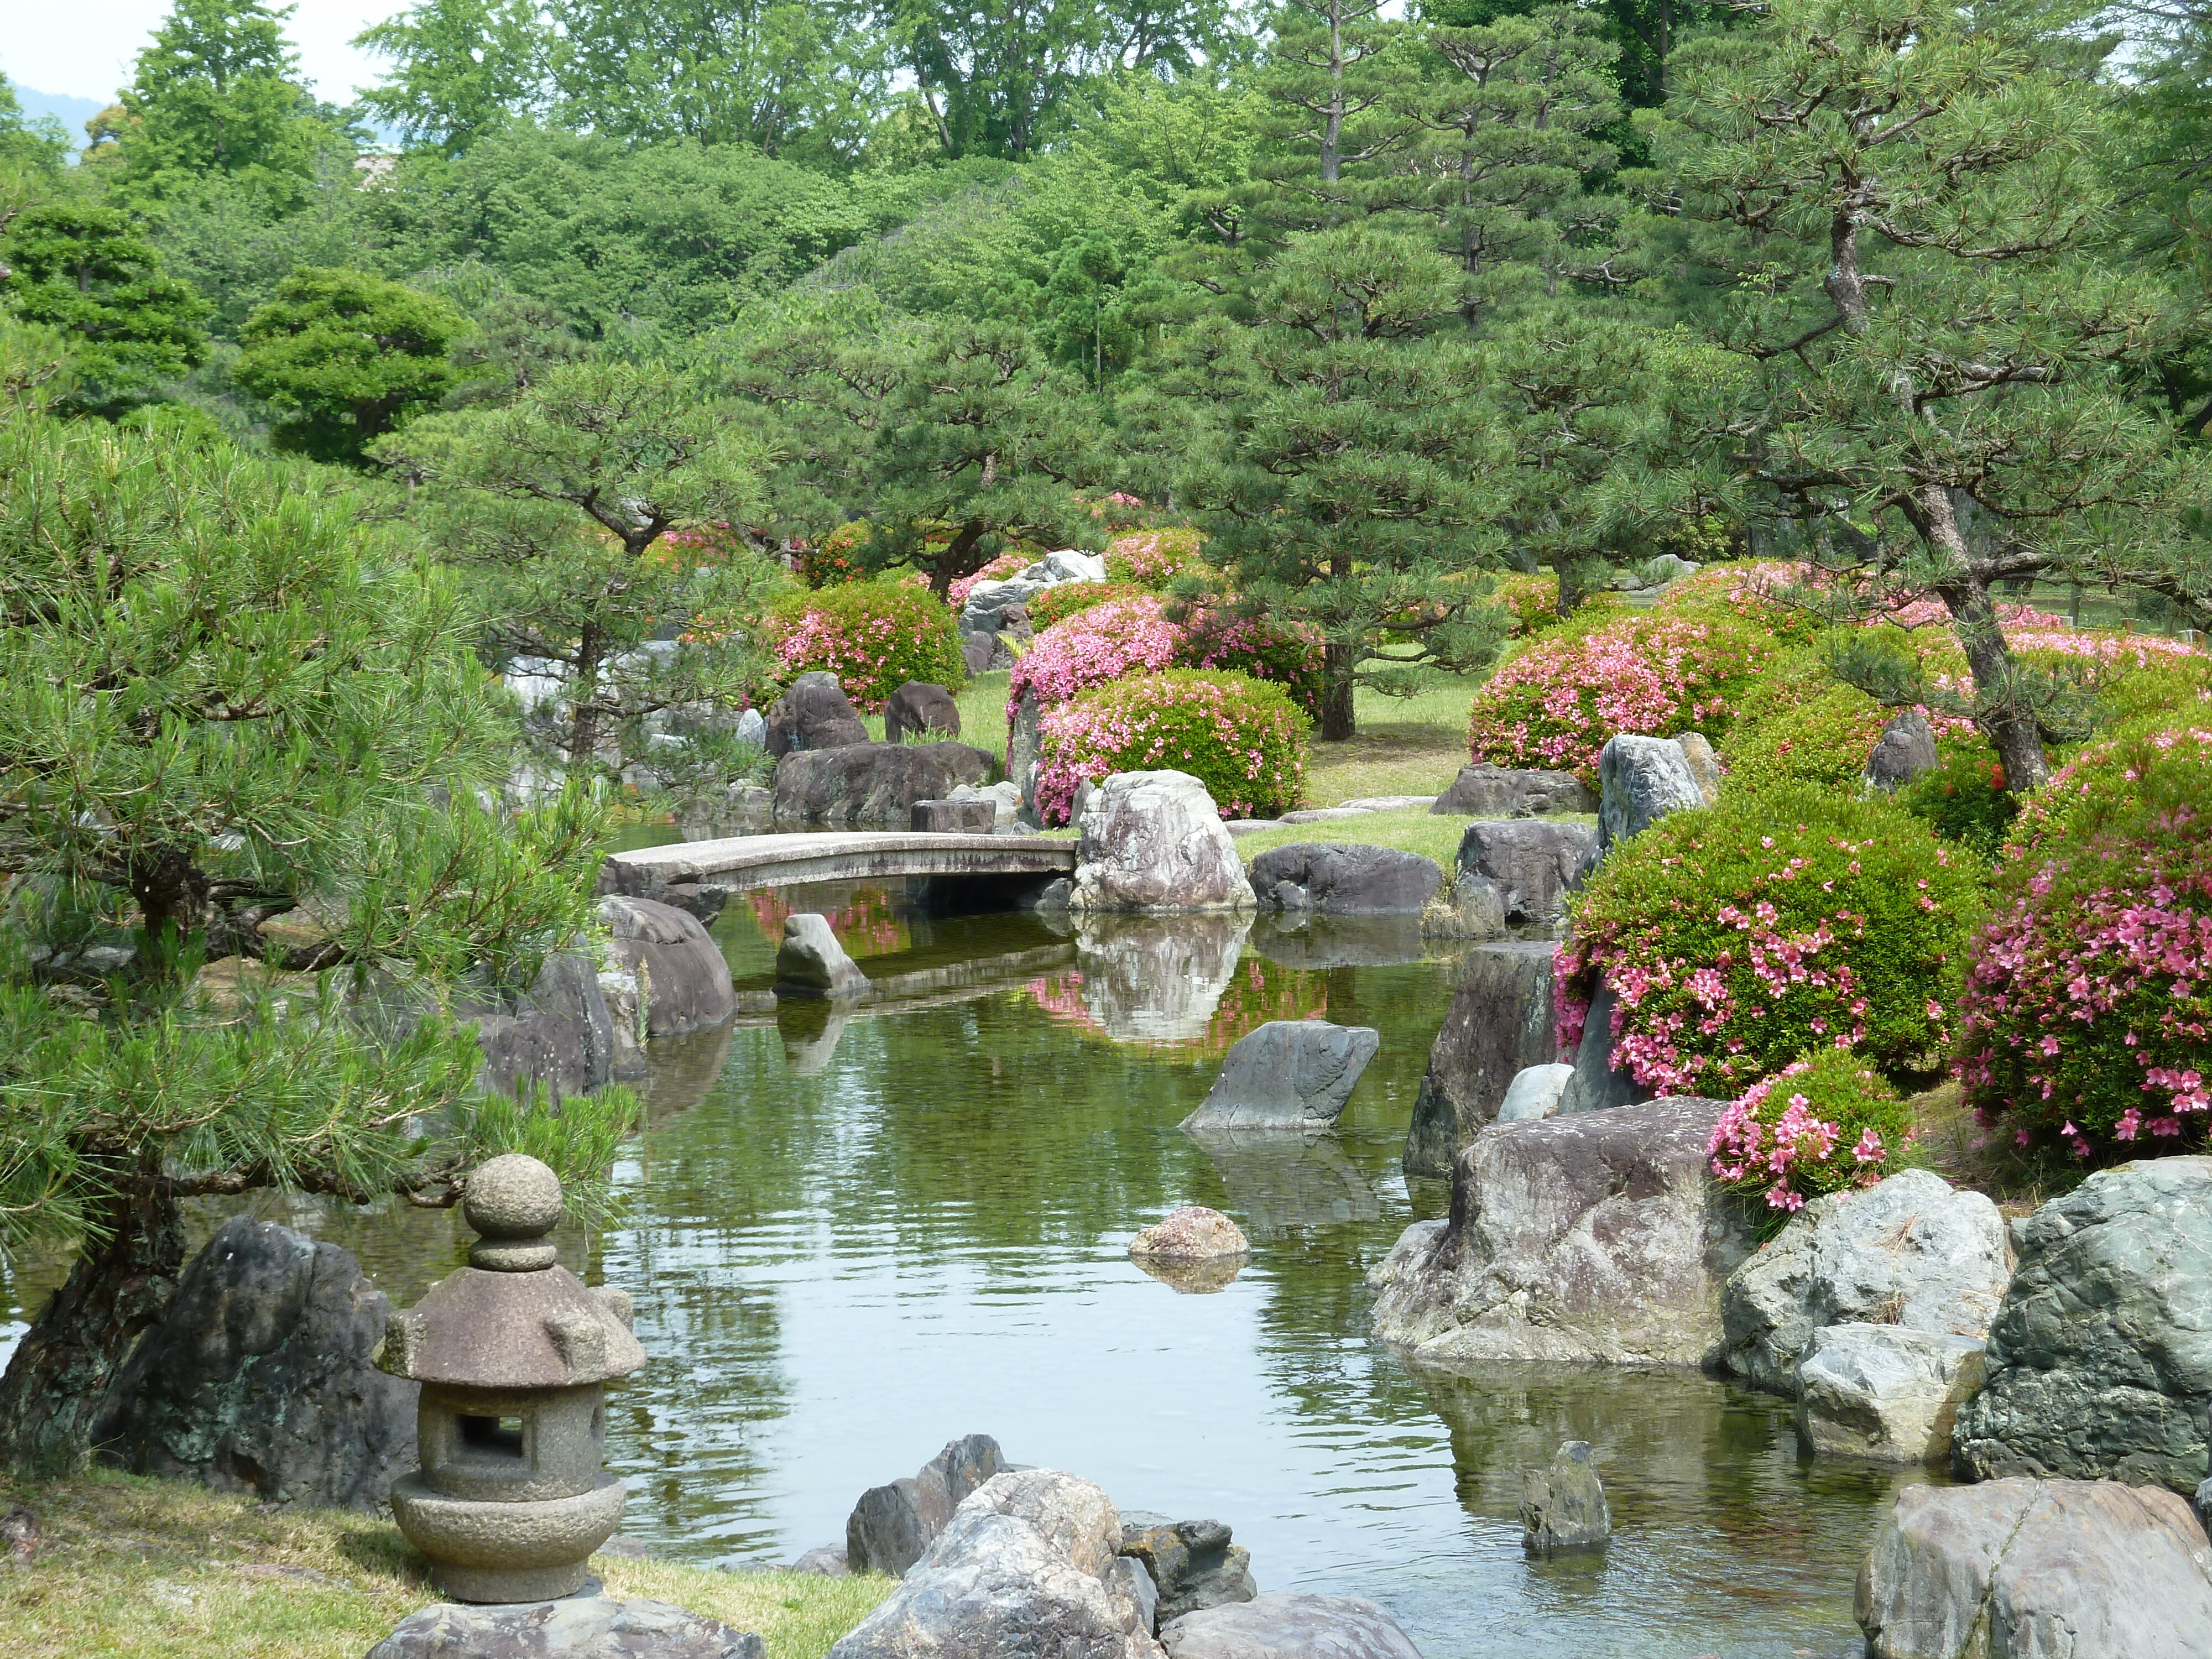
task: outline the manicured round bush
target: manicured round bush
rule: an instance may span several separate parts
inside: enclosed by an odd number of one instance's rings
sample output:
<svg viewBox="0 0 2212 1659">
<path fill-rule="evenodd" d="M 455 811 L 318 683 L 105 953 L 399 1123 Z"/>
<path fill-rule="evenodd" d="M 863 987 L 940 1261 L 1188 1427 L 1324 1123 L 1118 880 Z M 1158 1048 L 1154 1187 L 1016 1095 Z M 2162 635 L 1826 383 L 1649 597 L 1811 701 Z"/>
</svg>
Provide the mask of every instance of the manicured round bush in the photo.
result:
<svg viewBox="0 0 2212 1659">
<path fill-rule="evenodd" d="M 1749 624 L 1731 620 L 1696 620 L 1644 613 L 1609 620 L 1586 632 L 1563 632 L 1538 638 L 1497 672 L 1474 699 L 1469 731 L 1470 758 L 1505 766 L 1567 769 L 1594 780 L 1598 754 L 1607 738 L 1620 732 L 1666 736 L 1696 729 L 1715 738 L 1725 732 L 1743 692 L 1777 652 L 1774 638 Z"/>
<path fill-rule="evenodd" d="M 1200 551 L 1203 538 L 1197 530 L 1186 527 L 1169 527 L 1118 537 L 1108 545 L 1106 562 L 1109 580 L 1153 589 L 1164 588 L 1174 577 L 1188 570 L 1204 569 Z"/>
<path fill-rule="evenodd" d="M 1295 704 L 1310 717 L 1318 720 L 1325 684 L 1325 648 L 1317 631 L 1298 623 L 1282 624 L 1267 617 L 1240 615 L 1225 608 L 1201 606 L 1194 608 L 1184 619 L 1182 642 L 1176 656 L 1179 665 L 1240 672 L 1281 687 Z"/>
<path fill-rule="evenodd" d="M 1028 600 L 1025 606 L 1034 629 L 1042 631 L 1081 611 L 1108 601 L 1151 596 L 1150 590 L 1132 583 L 1068 581 L 1044 589 Z"/>
<path fill-rule="evenodd" d="M 1984 859 L 1994 861 L 2019 810 L 2019 799 L 2007 789 L 2003 767 L 1993 747 L 1976 736 L 1939 743 L 1937 765 L 1898 793 L 1898 800 L 1905 809 L 1925 821 L 1943 839 L 1969 848 Z"/>
<path fill-rule="evenodd" d="M 1740 1192 L 1760 1196 L 1775 1211 L 1795 1212 L 1812 1195 L 1873 1184 L 1894 1170 L 1912 1137 L 1911 1110 L 1896 1090 L 1850 1053 L 1828 1047 L 1792 1061 L 1775 1075 L 1755 1083 L 1729 1106 L 1713 1131 L 1707 1148 L 1713 1174 Z"/>
<path fill-rule="evenodd" d="M 1297 807 L 1303 796 L 1310 722 L 1279 688 L 1234 672 L 1174 669 L 1100 685 L 1042 714 L 1039 723 L 1041 762 L 1036 805 L 1045 825 L 1066 824 L 1078 784 L 1127 771 L 1173 769 L 1203 781 L 1224 817 L 1273 816 Z"/>
<path fill-rule="evenodd" d="M 1573 931 L 1554 964 L 1559 1041 L 1571 1053 L 1600 981 L 1614 994 L 1612 1059 L 1644 1085 L 1660 1091 L 1730 1097 L 1803 1054 L 1826 1047 L 1849 1049 L 1878 1067 L 1894 1067 L 1946 1045 L 1968 929 L 1980 918 L 1981 873 L 1973 858 L 1936 840 L 1923 823 L 1885 799 L 1858 799 L 1802 785 L 1761 792 L 1729 791 L 1712 809 L 1674 812 L 1612 853 L 1574 904 Z"/>
<path fill-rule="evenodd" d="M 852 520 L 836 527 L 817 543 L 797 546 L 792 556 L 792 570 L 807 587 L 817 589 L 861 581 L 868 574 L 855 555 L 858 549 L 866 540 L 871 526 L 864 520 Z"/>
<path fill-rule="evenodd" d="M 1722 755 L 1733 783 L 1756 790 L 1785 783 L 1805 783 L 1850 792 L 1860 788 L 1866 762 L 1892 713 L 1863 692 L 1832 681 L 1807 698 L 1754 723 L 1741 714 Z"/>
<path fill-rule="evenodd" d="M 1824 626 L 1816 614 L 1775 597 L 1783 589 L 1816 583 L 1817 572 L 1812 565 L 1775 559 L 1711 566 L 1671 584 L 1653 606 L 1654 614 L 1710 621 L 1734 619 L 1791 643 L 1801 644 L 1817 637 Z"/>
<path fill-rule="evenodd" d="M 1016 663 L 1010 678 L 1008 703 L 1010 712 L 1027 693 L 1044 708 L 1064 702 L 1084 691 L 1136 672 L 1162 671 L 1175 665 L 1182 643 L 1182 630 L 1167 618 L 1164 603 L 1157 594 L 1143 593 L 1084 609 L 1036 635 Z"/>
<path fill-rule="evenodd" d="M 903 580 L 878 580 L 837 586 L 787 599 L 775 611 L 769 627 L 781 681 L 787 684 L 805 672 L 820 669 L 835 674 L 855 706 L 878 713 L 893 691 L 909 680 L 937 684 L 956 693 L 965 682 L 964 665 L 954 615 L 924 586 Z"/>
<path fill-rule="evenodd" d="M 1980 1120 L 2026 1149 L 2088 1164 L 2160 1153 L 2205 1149 L 2212 1112 L 2212 730 L 2185 720 L 2138 724 L 2083 750 L 2024 805 L 1996 878 L 1992 918 L 1974 943 L 1966 989 L 1957 1073 Z"/>
</svg>

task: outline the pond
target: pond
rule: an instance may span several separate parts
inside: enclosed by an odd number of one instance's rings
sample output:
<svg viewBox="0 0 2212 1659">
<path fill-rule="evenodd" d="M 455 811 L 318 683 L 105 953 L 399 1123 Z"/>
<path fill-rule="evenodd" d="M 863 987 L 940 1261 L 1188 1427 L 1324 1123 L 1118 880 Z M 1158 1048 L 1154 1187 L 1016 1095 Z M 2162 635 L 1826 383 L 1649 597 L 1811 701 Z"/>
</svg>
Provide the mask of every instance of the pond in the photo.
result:
<svg viewBox="0 0 2212 1659">
<path fill-rule="evenodd" d="M 1858 1655 L 1852 1582 L 1897 1476 L 1801 1459 L 1785 1404 L 1694 1374 L 1500 1367 L 1455 1375 L 1411 1369 L 1370 1340 L 1364 1275 L 1411 1220 L 1441 1212 L 1446 1194 L 1399 1172 L 1405 1129 L 1457 964 L 1419 957 L 1418 940 L 1362 930 L 1323 938 L 1219 919 L 1127 924 L 1079 943 L 1028 915 L 925 921 L 894 890 L 842 886 L 738 898 L 714 926 L 741 988 L 765 988 L 783 913 L 821 909 L 872 975 L 906 975 L 911 999 L 846 1019 L 749 1018 L 708 1036 L 655 1044 L 647 1124 L 615 1174 L 623 1216 L 596 1238 L 567 1237 L 564 1260 L 633 1291 L 649 1364 L 611 1400 L 610 1462 L 629 1483 L 625 1533 L 689 1559 L 785 1560 L 842 1534 L 860 1492 L 914 1469 L 957 1435 L 991 1433 L 1013 1461 L 1064 1468 L 1101 1483 L 1121 1506 L 1228 1522 L 1262 1587 L 1362 1593 L 1389 1607 L 1431 1659 L 1677 1659 Z M 1333 1139 L 1203 1146 L 1179 1131 L 1234 1039 L 1268 1019 L 1312 1015 L 1378 1028 L 1383 1041 Z M 1520 1474 L 1571 1437 L 1595 1443 L 1616 1516 L 1617 1539 L 1603 1556 L 1530 1563 L 1518 1544 Z M 402 1304 L 459 1261 L 464 1235 L 447 1214 L 362 1214 L 264 1198 L 256 1210 L 344 1242 Z M 1187 1295 L 1139 1270 L 1124 1253 L 1131 1233 L 1186 1201 L 1226 1210 L 1253 1237 L 1251 1262 L 1218 1293 Z"/>
</svg>

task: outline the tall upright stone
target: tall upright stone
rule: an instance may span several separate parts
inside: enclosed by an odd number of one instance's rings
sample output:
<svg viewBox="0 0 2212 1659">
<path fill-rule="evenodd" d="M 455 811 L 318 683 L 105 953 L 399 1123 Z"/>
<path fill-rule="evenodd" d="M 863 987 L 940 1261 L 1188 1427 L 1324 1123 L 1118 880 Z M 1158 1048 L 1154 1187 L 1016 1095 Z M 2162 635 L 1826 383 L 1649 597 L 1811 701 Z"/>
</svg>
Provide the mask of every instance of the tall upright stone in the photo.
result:
<svg viewBox="0 0 2212 1659">
<path fill-rule="evenodd" d="M 1554 1060 L 1553 965 L 1557 945 L 1548 941 L 1486 945 L 1468 952 L 1458 988 L 1436 1039 L 1413 1113 L 1402 1161 L 1407 1174 L 1439 1177 L 1449 1175 L 1455 1158 L 1496 1115 L 1516 1074 Z"/>
</svg>

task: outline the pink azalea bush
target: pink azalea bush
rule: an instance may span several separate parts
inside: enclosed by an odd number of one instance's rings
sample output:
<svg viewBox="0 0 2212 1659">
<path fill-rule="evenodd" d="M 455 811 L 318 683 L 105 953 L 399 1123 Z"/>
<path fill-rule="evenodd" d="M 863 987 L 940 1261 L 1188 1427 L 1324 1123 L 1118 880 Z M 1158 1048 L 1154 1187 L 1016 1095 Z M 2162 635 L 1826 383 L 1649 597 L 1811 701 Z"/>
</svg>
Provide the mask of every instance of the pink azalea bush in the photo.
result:
<svg viewBox="0 0 2212 1659">
<path fill-rule="evenodd" d="M 2021 811 L 1999 872 L 1993 917 L 1975 942 L 1966 982 L 1957 1073 L 1981 1121 L 2027 1152 L 2085 1164 L 2207 1148 L 2212 1131 L 2212 730 L 2186 720 L 2140 723 L 2077 754 Z"/>
<path fill-rule="evenodd" d="M 1156 594 L 1139 591 L 1085 607 L 1039 631 L 1016 663 L 1009 682 L 1009 718 L 1025 695 L 1043 708 L 1061 703 L 1093 687 L 1138 673 L 1154 672 L 1172 666 L 1227 670 L 1279 684 L 1309 714 L 1318 708 L 1323 651 L 1317 637 L 1306 631 L 1200 606 L 1180 623 L 1169 618 L 1167 600 Z"/>
<path fill-rule="evenodd" d="M 1829 1047 L 1792 1061 L 1777 1073 L 1754 1083 L 1730 1104 L 1711 1133 L 1707 1151 L 1713 1174 L 1739 1191 L 1759 1196 L 1775 1211 L 1794 1212 L 1819 1194 L 1873 1185 L 1895 1168 L 1913 1139 L 1909 1108 L 1895 1089 L 1850 1053 Z"/>
<path fill-rule="evenodd" d="M 1654 1091 L 1731 1097 L 1803 1054 L 1828 1048 L 1850 1051 L 1878 1066 L 1895 1066 L 1947 1046 L 1968 930 L 1980 917 L 1981 878 L 1976 860 L 1937 841 L 1922 822 L 1886 799 L 1861 799 L 1807 785 L 1727 794 L 1711 809 L 1674 813 L 1612 853 L 1575 903 L 1572 934 L 1555 957 L 1556 1026 L 1563 1054 L 1573 1054 L 1600 984 L 1613 992 L 1611 1060 Z"/>
<path fill-rule="evenodd" d="M 834 673 L 856 707 L 879 713 L 892 692 L 909 680 L 937 684 L 956 693 L 965 682 L 965 671 L 954 615 L 923 586 L 882 579 L 842 584 L 787 599 L 770 617 L 766 631 L 780 681 L 787 685 L 805 672 L 819 670 Z"/>
<path fill-rule="evenodd" d="M 1047 827 L 1067 823 L 1077 787 L 1120 772 L 1167 769 L 1186 772 L 1204 782 L 1224 817 L 1272 816 L 1295 808 L 1303 798 L 1310 722 L 1279 688 L 1236 672 L 1176 669 L 1098 685 L 1044 713 L 1039 722 L 1041 764 L 1036 784 L 1036 810 Z"/>
<path fill-rule="evenodd" d="M 1132 583 L 1067 581 L 1043 589 L 1027 601 L 1025 606 L 1034 629 L 1042 631 L 1080 611 L 1107 602 L 1141 597 L 1153 597 L 1147 589 Z"/>
<path fill-rule="evenodd" d="M 1204 568 L 1200 554 L 1203 538 L 1196 530 L 1185 527 L 1169 527 L 1118 537 L 1109 544 L 1106 559 L 1109 580 L 1154 589 L 1165 587 L 1173 578 L 1186 570 Z"/>
<path fill-rule="evenodd" d="M 1641 613 L 1607 621 L 1587 631 L 1568 631 L 1538 639 L 1495 673 L 1474 698 L 1468 742 L 1472 760 L 1507 766 L 1571 769 L 1594 780 L 1598 755 L 1607 739 L 1619 732 L 1666 736 L 1696 729 L 1715 737 L 1725 730 L 1742 695 L 1779 648 L 1772 635 L 1755 627 L 1723 618 L 1697 619 Z"/>
</svg>

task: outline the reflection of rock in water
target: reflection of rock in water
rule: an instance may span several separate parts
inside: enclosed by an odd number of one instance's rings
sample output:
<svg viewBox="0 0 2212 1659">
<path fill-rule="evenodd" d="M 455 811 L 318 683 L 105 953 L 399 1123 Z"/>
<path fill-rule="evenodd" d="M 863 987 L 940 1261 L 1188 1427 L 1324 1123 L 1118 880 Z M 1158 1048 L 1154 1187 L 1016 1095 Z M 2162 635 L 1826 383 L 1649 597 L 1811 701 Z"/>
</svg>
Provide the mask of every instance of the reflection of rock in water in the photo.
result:
<svg viewBox="0 0 2212 1659">
<path fill-rule="evenodd" d="M 1180 1043 L 1203 1038 L 1237 963 L 1252 920 L 1249 912 L 1231 912 L 1174 917 L 1085 917 L 1079 929 L 1077 943 L 1085 1006 L 1107 1036 L 1119 1040 Z"/>
<path fill-rule="evenodd" d="M 1277 1237 L 1291 1229 L 1376 1220 L 1380 1213 L 1379 1200 L 1333 1137 L 1301 1138 L 1293 1132 L 1186 1131 L 1205 1152 L 1220 1174 L 1227 1196 L 1227 1207 L 1241 1218 L 1249 1233 L 1260 1237 Z"/>
<path fill-rule="evenodd" d="M 1422 960 L 1425 955 L 1419 914 L 1342 916 L 1309 913 L 1264 914 L 1256 920 L 1249 943 L 1255 952 L 1286 967 L 1316 969 L 1350 966 L 1387 965 Z"/>
<path fill-rule="evenodd" d="M 1665 1536 L 1685 1559 L 1654 1565 L 1671 1582 L 1718 1585 L 1723 1561 L 1762 1559 L 1787 1582 L 1791 1570 L 1834 1559 L 1837 1582 L 1847 1585 L 1879 1514 L 1897 1486 L 1928 1478 L 1925 1472 L 1824 1464 L 1814 1474 L 1818 1502 L 1776 1487 L 1797 1470 L 1794 1430 L 1784 1405 L 1693 1371 L 1496 1364 L 1458 1374 L 1410 1363 L 1406 1368 L 1426 1394 L 1450 1434 L 1459 1500 L 1469 1515 L 1517 1533 L 1523 1468 L 1548 1463 L 1562 1441 L 1590 1441 L 1620 1533 L 1656 1545 Z M 1759 1589 L 1739 1571 L 1731 1595 L 1756 1595 Z M 1791 1528 L 1776 1528 L 1778 1511 L 1798 1517 Z"/>
<path fill-rule="evenodd" d="M 830 1063 L 850 1017 L 826 1000 L 788 999 L 778 1003 L 775 1022 L 782 1039 L 787 1068 L 799 1076 L 818 1074 Z"/>
<path fill-rule="evenodd" d="M 1158 1257 L 1132 1257 L 1136 1265 L 1149 1275 L 1182 1294 L 1210 1294 L 1223 1291 L 1235 1280 L 1250 1258 L 1247 1255 L 1236 1255 L 1192 1261 Z"/>
<path fill-rule="evenodd" d="M 643 1118 L 647 1124 L 658 1124 L 689 1110 L 702 1102 L 724 1069 L 734 1029 L 733 1023 L 726 1019 L 720 1025 L 681 1036 L 655 1038 L 647 1046 L 647 1077 L 636 1086 L 644 1103 Z"/>
</svg>

